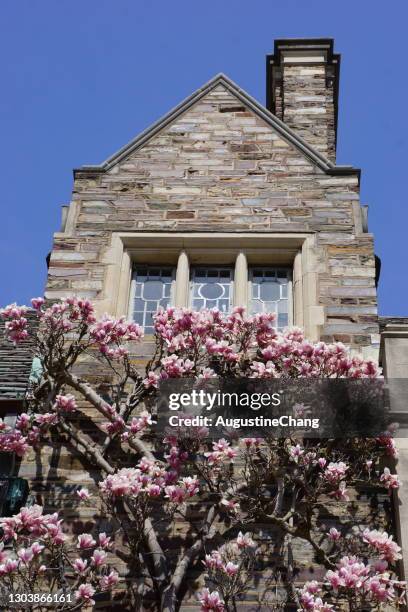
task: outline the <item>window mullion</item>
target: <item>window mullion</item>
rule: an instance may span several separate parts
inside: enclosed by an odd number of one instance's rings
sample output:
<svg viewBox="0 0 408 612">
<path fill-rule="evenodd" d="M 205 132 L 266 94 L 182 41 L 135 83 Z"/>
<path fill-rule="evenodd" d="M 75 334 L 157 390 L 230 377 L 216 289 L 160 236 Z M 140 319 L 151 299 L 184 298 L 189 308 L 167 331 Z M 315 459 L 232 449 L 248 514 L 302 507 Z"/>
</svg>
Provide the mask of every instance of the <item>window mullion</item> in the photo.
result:
<svg viewBox="0 0 408 612">
<path fill-rule="evenodd" d="M 248 265 L 246 255 L 243 251 L 238 253 L 235 263 L 234 284 L 234 307 L 240 306 L 243 307 L 248 308 Z"/>
<path fill-rule="evenodd" d="M 189 303 L 189 290 L 190 280 L 189 261 L 187 253 L 184 250 L 179 253 L 176 273 L 174 305 L 177 307 L 188 307 Z"/>
</svg>

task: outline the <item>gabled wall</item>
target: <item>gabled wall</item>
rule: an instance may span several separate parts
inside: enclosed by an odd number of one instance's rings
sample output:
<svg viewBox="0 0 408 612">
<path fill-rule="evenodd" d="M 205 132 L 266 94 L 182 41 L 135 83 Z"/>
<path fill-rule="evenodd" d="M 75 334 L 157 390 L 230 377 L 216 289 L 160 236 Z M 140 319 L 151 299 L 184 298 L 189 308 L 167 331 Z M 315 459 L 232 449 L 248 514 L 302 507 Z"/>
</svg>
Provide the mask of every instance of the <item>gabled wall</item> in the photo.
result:
<svg viewBox="0 0 408 612">
<path fill-rule="evenodd" d="M 55 234 L 47 287 L 47 297 L 51 299 L 74 293 L 94 299 L 104 305 L 108 296 L 106 280 L 112 234 L 119 232 L 233 232 L 241 232 L 290 234 L 305 231 L 313 237 L 313 272 L 316 277 L 316 303 L 320 308 L 317 322 L 321 339 L 343 341 L 359 347 L 375 345 L 378 340 L 373 239 L 371 235 L 362 232 L 358 174 L 354 172 L 332 175 L 321 168 L 222 85 L 218 85 L 140 147 L 106 170 L 88 168 L 76 171 L 72 200 L 64 232 Z"/>
</svg>

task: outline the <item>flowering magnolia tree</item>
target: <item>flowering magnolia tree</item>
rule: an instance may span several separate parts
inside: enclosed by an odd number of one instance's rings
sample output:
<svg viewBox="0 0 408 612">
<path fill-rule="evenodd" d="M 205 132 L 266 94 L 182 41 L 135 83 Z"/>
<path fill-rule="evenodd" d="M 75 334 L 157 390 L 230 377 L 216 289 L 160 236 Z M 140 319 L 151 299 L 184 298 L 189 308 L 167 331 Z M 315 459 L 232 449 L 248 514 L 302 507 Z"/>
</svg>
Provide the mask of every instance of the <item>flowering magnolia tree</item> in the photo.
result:
<svg viewBox="0 0 408 612">
<path fill-rule="evenodd" d="M 316 611 L 397 608 L 404 602 L 405 585 L 397 580 L 396 565 L 401 556 L 400 549 L 381 524 L 360 524 L 351 529 L 340 521 L 329 529 L 320 517 L 322 509 L 331 499 L 347 505 L 351 491 L 370 489 L 390 493 L 399 486 L 398 478 L 383 461 L 397 456 L 393 440 L 389 434 L 374 439 L 314 440 L 244 438 L 237 443 L 232 437 L 209 442 L 206 428 L 187 429 L 159 440 L 149 414 L 160 380 L 171 378 L 376 378 L 379 374 L 374 363 L 349 354 L 342 344 L 309 343 L 298 328 L 277 333 L 272 313 L 249 317 L 239 308 L 226 316 L 215 310 L 195 312 L 185 309 L 168 308 L 155 315 L 155 350 L 143 373 L 135 368 L 131 356 L 133 344 L 141 341 L 143 334 L 138 324 L 106 317 L 97 320 L 91 302 L 72 297 L 48 306 L 39 298 L 31 301 L 40 324 L 30 333 L 25 308 L 11 305 L 1 311 L 7 338 L 17 344 L 30 335 L 42 370 L 26 399 L 27 411 L 19 416 L 14 431 L 0 421 L 0 450 L 24 457 L 32 449 L 38 450 L 54 436 L 82 457 L 84 468 L 99 474 L 98 485 L 103 512 L 120 540 L 98 532 L 98 526 L 76 537 L 70 536 L 61 516 L 37 505 L 24 508 L 16 516 L 1 519 L 0 583 L 4 592 L 56 593 L 53 608 L 61 610 L 85 609 L 102 592 L 124 602 L 133 610 L 177 611 L 187 590 L 188 570 L 202 568 L 195 598 L 202 612 L 234 611 L 254 587 L 254 576 L 265 568 L 265 560 L 274 552 L 286 570 L 277 576 L 284 598 L 260 596 L 263 609 L 282 609 L 288 601 L 295 609 Z M 297 560 L 293 558 L 293 541 L 302 541 L 321 569 L 316 580 L 296 587 Z M 84 361 L 103 373 L 103 386 L 92 385 L 77 373 Z M 81 411 L 90 404 L 96 413 L 93 432 L 81 429 Z M 76 490 L 77 503 L 97 505 L 87 488 Z M 183 545 L 174 528 L 178 522 L 189 524 L 189 538 Z M 262 535 L 268 527 L 280 536 L 274 541 L 266 541 Z M 120 577 L 116 570 L 119 558 L 129 569 Z M 30 604 L 33 610 L 40 610 L 44 600 Z"/>
</svg>

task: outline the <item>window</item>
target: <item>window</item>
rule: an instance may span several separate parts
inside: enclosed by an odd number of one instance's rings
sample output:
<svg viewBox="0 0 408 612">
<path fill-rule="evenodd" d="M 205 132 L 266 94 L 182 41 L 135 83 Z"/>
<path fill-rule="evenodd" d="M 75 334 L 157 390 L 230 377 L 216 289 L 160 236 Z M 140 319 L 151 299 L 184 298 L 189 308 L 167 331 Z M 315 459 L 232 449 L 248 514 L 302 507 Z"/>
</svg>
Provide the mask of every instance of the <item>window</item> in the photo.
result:
<svg viewBox="0 0 408 612">
<path fill-rule="evenodd" d="M 28 482 L 24 479 L 17 476 L 19 468 L 20 460 L 14 453 L 0 452 L 0 517 L 8 517 L 18 513 L 22 506 L 24 506 L 27 500 L 29 491 Z M 23 404 L 21 403 L 16 411 L 8 412 L 0 414 L 5 424 L 14 431 L 17 419 L 17 415 L 23 411 Z"/>
<path fill-rule="evenodd" d="M 309 340 L 318 342 L 325 319 L 325 306 L 319 301 L 318 274 L 316 266 L 316 237 L 314 233 L 256 232 L 149 232 L 144 230 L 133 232 L 112 232 L 109 252 L 106 257 L 109 262 L 104 280 L 103 293 L 96 303 L 98 315 L 106 311 L 117 317 L 124 316 L 133 317 L 135 310 L 135 268 L 172 268 L 171 294 L 170 303 L 178 308 L 193 306 L 192 293 L 193 269 L 199 266 L 233 269 L 233 282 L 230 287 L 230 302 L 232 306 L 243 306 L 251 313 L 251 268 L 267 268 L 288 269 L 293 273 L 288 276 L 288 324 L 303 327 Z M 285 317 L 281 316 L 281 325 Z"/>
<path fill-rule="evenodd" d="M 205 308 L 210 309 L 217 308 L 222 312 L 230 312 L 232 304 L 232 286 L 233 270 L 229 267 L 196 267 L 192 269 L 191 280 L 191 305 L 193 309 L 198 310 Z"/>
<path fill-rule="evenodd" d="M 144 328 L 145 333 L 153 333 L 153 322 L 152 315 L 157 311 L 159 307 L 165 307 L 171 303 L 173 285 L 175 278 L 175 268 L 171 267 L 151 266 L 138 266 L 133 270 L 132 281 L 132 294 L 131 309 L 134 321 L 139 324 Z"/>
<path fill-rule="evenodd" d="M 14 453 L 0 452 L 0 477 L 13 475 L 15 466 L 15 458 L 16 458 Z M 5 424 L 10 430 L 8 431 L 14 431 L 17 420 L 17 411 L 12 411 L 2 412 L 0 416 Z"/>
<path fill-rule="evenodd" d="M 29 493 L 29 488 L 27 480 L 17 477 L 6 477 L 0 476 L 0 517 L 9 517 L 18 513 L 22 507 L 26 504 Z"/>
<path fill-rule="evenodd" d="M 274 312 L 277 317 L 277 325 L 278 329 L 282 329 L 292 323 L 290 303 L 291 283 L 291 274 L 289 269 L 270 267 L 254 267 L 250 269 L 251 293 L 250 310 L 252 314 L 263 312 Z"/>
<path fill-rule="evenodd" d="M 206 234 L 180 234 L 142 233 L 122 240 L 130 241 L 122 244 L 120 280 L 109 270 L 108 280 L 117 282 L 117 303 L 113 305 L 112 310 L 119 313 L 126 309 L 129 317 L 143 327 L 146 334 L 154 334 L 152 315 L 161 307 L 172 306 L 179 308 L 191 308 L 195 310 L 216 308 L 225 313 L 231 312 L 234 307 L 244 307 L 249 314 L 261 312 L 273 312 L 276 316 L 276 327 L 281 330 L 294 324 L 306 328 L 310 336 L 317 339 L 324 309 L 313 301 L 309 302 L 314 293 L 315 274 L 305 272 L 303 263 L 313 261 L 308 237 L 298 236 Z M 302 287 L 306 279 L 306 292 Z"/>
</svg>

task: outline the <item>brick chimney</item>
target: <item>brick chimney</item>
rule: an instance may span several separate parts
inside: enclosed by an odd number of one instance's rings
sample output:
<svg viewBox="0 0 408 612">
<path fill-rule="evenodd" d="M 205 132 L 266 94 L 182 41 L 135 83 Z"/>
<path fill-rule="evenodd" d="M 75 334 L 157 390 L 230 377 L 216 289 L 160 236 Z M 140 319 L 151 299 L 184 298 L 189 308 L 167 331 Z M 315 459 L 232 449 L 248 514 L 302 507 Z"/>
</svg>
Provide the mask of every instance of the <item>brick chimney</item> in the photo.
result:
<svg viewBox="0 0 408 612">
<path fill-rule="evenodd" d="M 335 163 L 336 151 L 337 119 L 340 55 L 333 53 L 333 39 L 281 39 L 274 42 L 274 55 L 267 55 L 267 108 L 292 129 L 311 146 Z"/>
</svg>

